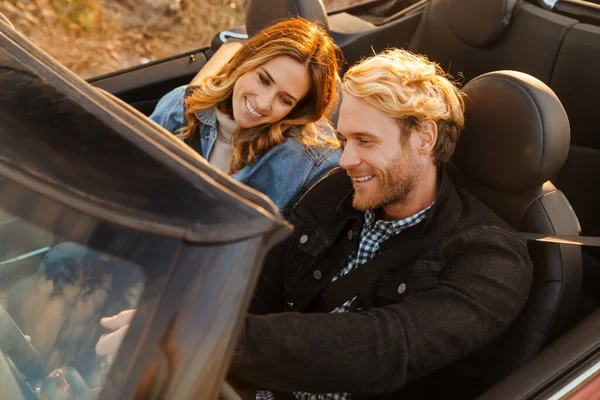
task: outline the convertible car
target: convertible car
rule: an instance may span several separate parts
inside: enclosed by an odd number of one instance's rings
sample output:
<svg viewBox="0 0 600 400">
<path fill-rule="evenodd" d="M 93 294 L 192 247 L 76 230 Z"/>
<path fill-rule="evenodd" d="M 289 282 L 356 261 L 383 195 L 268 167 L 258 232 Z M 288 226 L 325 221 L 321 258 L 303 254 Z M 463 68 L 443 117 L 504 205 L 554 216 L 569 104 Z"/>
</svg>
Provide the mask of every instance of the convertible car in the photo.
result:
<svg viewBox="0 0 600 400">
<path fill-rule="evenodd" d="M 245 26 L 217 33 L 210 45 L 194 51 L 83 81 L 27 40 L 0 14 L 0 351 L 2 399 L 124 399 L 241 398 L 226 378 L 230 355 L 265 254 L 293 230 L 268 198 L 213 169 L 200 157 L 147 118 L 163 94 L 190 81 L 222 43 L 233 37 L 241 41 L 277 19 L 298 16 L 322 22 L 343 51 L 346 66 L 387 47 L 401 47 L 426 55 L 463 82 L 467 96 L 467 125 L 449 169 L 457 182 L 485 202 L 526 238 L 535 269 L 533 287 L 524 310 L 493 350 L 493 366 L 477 394 L 481 399 L 589 399 L 600 389 L 600 314 L 597 310 L 600 287 L 600 221 L 592 188 L 600 181 L 599 99 L 600 87 L 600 5 L 578 0 L 375 0 L 328 14 L 320 0 L 250 0 Z M 60 285 L 40 274 L 50 249 L 62 247 L 74 252 L 93 248 L 105 268 L 94 271 L 94 286 L 78 282 Z M 94 345 L 104 332 L 97 320 L 127 307 L 139 309 L 113 363 L 95 356 Z M 439 387 L 440 397 L 460 394 Z M 541 87 L 551 100 L 534 95 Z M 108 292 L 123 294 L 107 301 Z M 120 270 L 110 269 L 117 258 Z"/>
</svg>

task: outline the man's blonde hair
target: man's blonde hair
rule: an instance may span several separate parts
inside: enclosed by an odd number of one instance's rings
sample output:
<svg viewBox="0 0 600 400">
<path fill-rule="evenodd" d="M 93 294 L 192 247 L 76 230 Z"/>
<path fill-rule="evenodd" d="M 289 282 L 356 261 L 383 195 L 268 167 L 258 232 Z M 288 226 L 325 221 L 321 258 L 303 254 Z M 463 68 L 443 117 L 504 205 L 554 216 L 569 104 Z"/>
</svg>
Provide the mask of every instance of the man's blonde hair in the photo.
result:
<svg viewBox="0 0 600 400">
<path fill-rule="evenodd" d="M 440 165 L 450 160 L 460 133 L 464 126 L 464 109 L 463 94 L 454 84 L 451 77 L 445 74 L 439 65 L 422 56 L 400 49 L 390 49 L 361 61 L 349 69 L 343 80 L 343 90 L 345 95 L 349 94 L 365 101 L 373 107 L 398 120 L 401 126 L 410 128 L 403 132 L 408 134 L 413 126 L 428 120 L 436 122 L 438 129 L 438 138 L 433 152 L 435 164 Z"/>
</svg>

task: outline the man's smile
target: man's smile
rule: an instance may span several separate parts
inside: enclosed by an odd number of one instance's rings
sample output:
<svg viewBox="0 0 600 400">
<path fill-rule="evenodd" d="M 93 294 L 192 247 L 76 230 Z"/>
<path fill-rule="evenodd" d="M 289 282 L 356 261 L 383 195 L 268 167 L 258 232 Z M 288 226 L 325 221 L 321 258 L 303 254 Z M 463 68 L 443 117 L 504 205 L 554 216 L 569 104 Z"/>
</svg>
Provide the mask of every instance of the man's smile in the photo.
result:
<svg viewBox="0 0 600 400">
<path fill-rule="evenodd" d="M 352 177 L 353 182 L 356 183 L 361 183 L 369 181 L 375 176 L 371 175 L 366 175 L 364 176 L 356 177 Z"/>
</svg>

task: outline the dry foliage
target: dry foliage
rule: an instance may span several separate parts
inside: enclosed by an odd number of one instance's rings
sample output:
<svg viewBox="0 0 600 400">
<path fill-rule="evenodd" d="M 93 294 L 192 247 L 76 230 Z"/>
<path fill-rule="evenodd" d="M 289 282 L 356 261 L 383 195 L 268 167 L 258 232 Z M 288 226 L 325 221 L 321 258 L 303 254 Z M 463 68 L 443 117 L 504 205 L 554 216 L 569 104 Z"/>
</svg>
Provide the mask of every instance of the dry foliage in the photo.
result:
<svg viewBox="0 0 600 400">
<path fill-rule="evenodd" d="M 243 25 L 247 0 L 34 0 L 0 0 L 0 11 L 8 17 L 18 30 L 45 51 L 72 70 L 85 78 L 99 75 L 142 63 L 146 60 L 154 60 L 202 47 L 208 44 L 216 33 L 226 28 Z M 326 7 L 331 10 L 359 3 L 366 0 L 324 0 Z"/>
</svg>

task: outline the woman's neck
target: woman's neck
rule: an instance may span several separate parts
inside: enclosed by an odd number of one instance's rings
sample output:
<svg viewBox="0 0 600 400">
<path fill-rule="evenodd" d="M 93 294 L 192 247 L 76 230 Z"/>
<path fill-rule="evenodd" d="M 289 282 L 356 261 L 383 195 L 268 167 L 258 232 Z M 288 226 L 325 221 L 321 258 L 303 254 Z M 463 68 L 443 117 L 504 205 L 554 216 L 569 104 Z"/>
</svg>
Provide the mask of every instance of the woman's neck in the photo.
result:
<svg viewBox="0 0 600 400">
<path fill-rule="evenodd" d="M 218 133 L 228 140 L 230 140 L 233 134 L 239 127 L 236 121 L 232 119 L 229 115 L 223 112 L 217 108 L 215 112 L 218 124 Z"/>
</svg>

